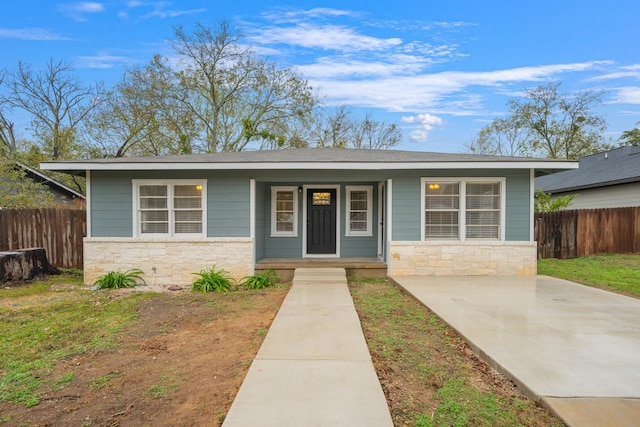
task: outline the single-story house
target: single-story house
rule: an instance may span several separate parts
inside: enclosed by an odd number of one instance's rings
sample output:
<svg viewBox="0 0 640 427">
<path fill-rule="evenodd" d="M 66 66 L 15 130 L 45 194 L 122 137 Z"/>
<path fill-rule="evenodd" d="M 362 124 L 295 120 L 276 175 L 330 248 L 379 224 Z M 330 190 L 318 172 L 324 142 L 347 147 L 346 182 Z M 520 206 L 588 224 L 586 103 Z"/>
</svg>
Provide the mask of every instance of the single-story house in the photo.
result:
<svg viewBox="0 0 640 427">
<path fill-rule="evenodd" d="M 59 161 L 43 163 L 42 168 L 86 176 L 88 229 L 84 244 L 85 283 L 90 283 L 108 270 L 142 269 L 148 281 L 161 285 L 191 284 L 193 273 L 216 265 L 239 279 L 267 265 L 305 260 L 356 262 L 368 259 L 382 264 L 388 275 L 534 275 L 536 271 L 536 245 L 533 239 L 533 182 L 537 170 L 559 170 L 576 167 L 576 162 L 494 156 L 401 151 L 304 148 L 296 149 L 150 157 Z"/>
<path fill-rule="evenodd" d="M 551 194 L 552 198 L 569 195 L 576 195 L 568 209 L 589 209 L 600 208 L 633 207 L 640 206 L 640 146 L 624 146 L 612 150 L 579 158 L 579 169 L 563 171 L 544 176 L 536 177 L 535 186 L 545 192 Z"/>
</svg>

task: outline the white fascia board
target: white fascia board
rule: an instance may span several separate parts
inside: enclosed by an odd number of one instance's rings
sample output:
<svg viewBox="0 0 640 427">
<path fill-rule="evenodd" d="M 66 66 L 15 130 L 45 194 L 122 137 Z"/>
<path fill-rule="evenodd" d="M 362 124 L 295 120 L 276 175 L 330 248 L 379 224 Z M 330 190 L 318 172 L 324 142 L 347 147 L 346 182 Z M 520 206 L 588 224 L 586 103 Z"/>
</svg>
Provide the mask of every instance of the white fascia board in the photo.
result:
<svg viewBox="0 0 640 427">
<path fill-rule="evenodd" d="M 504 162 L 483 162 L 465 161 L 463 162 L 396 162 L 381 163 L 337 162 L 302 162 L 244 163 L 118 163 L 66 162 L 47 162 L 41 163 L 41 168 L 45 170 L 105 170 L 118 171 L 125 170 L 129 171 L 134 170 L 251 170 L 255 169 L 264 170 L 297 170 L 301 169 L 328 170 L 401 170 L 424 169 L 440 170 L 445 169 L 577 169 L 580 163 L 571 161 L 561 162 L 542 161 Z"/>
</svg>

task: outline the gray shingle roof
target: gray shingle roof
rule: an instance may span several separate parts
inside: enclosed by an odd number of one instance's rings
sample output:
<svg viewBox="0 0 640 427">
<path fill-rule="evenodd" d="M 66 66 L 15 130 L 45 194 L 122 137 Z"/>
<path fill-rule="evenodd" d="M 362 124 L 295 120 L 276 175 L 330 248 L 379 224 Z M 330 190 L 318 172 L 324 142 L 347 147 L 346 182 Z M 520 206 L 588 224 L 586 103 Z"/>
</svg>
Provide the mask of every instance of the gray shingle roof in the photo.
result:
<svg viewBox="0 0 640 427">
<path fill-rule="evenodd" d="M 535 178 L 535 186 L 546 192 L 557 193 L 589 188 L 599 187 L 616 184 L 640 181 L 640 147 L 630 146 L 625 146 L 613 150 L 584 157 L 579 160 L 579 169 L 569 170 Z"/>
<path fill-rule="evenodd" d="M 387 150 L 348 149 L 330 148 L 299 148 L 297 149 L 249 151 L 201 154 L 141 157 L 106 158 L 83 160 L 68 160 L 63 162 L 68 164 L 79 163 L 110 164 L 143 163 L 300 163 L 377 163 L 392 162 L 396 163 L 419 162 L 529 162 L 534 159 L 527 158 L 486 155 L 464 154 Z"/>
</svg>

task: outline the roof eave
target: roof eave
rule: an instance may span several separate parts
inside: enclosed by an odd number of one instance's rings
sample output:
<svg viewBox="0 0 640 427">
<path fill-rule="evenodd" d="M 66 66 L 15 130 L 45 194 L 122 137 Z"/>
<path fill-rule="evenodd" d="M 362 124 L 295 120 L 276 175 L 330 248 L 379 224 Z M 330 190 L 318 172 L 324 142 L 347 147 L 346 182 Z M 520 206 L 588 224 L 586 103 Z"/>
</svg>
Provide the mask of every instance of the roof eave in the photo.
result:
<svg viewBox="0 0 640 427">
<path fill-rule="evenodd" d="M 327 170 L 404 170 L 427 169 L 511 169 L 562 170 L 578 168 L 578 162 L 566 161 L 524 160 L 526 161 L 470 161 L 428 162 L 257 162 L 235 163 L 192 162 L 188 163 L 176 162 L 171 163 L 153 162 L 136 162 L 106 163 L 84 162 L 44 162 L 40 165 L 42 169 L 71 173 L 76 173 L 89 170 L 102 170 L 107 171 L 130 170 L 242 170 L 260 169 L 265 170 L 298 170 L 302 169 Z"/>
</svg>

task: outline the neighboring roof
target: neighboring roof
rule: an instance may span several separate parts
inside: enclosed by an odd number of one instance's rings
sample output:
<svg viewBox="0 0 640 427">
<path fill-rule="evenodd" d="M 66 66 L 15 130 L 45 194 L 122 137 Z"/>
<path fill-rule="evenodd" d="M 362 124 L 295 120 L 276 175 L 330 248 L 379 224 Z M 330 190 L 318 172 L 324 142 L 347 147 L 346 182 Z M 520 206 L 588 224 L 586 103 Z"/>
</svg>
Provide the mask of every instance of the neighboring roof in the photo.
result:
<svg viewBox="0 0 640 427">
<path fill-rule="evenodd" d="M 608 151 L 583 157 L 579 161 L 579 169 L 560 172 L 536 178 L 535 186 L 546 192 L 556 193 L 634 182 L 640 182 L 640 147 L 632 146 L 625 146 Z"/>
<path fill-rule="evenodd" d="M 301 148 L 295 149 L 264 151 L 252 151 L 148 157 L 110 158 L 53 162 L 45 162 L 40 165 L 44 169 L 62 171 L 68 173 L 80 174 L 87 170 L 112 170 L 201 169 L 222 170 L 261 169 L 280 170 L 313 169 L 327 170 L 336 169 L 384 170 L 397 169 L 467 169 L 536 169 L 563 170 L 577 167 L 577 162 L 555 160 L 483 155 L 383 150 L 322 148 Z"/>
<path fill-rule="evenodd" d="M 25 171 L 28 177 L 37 182 L 44 184 L 49 187 L 57 190 L 61 193 L 73 198 L 85 199 L 84 195 L 57 181 L 38 170 L 30 167 L 22 163 L 17 162 L 16 165 Z"/>
</svg>

